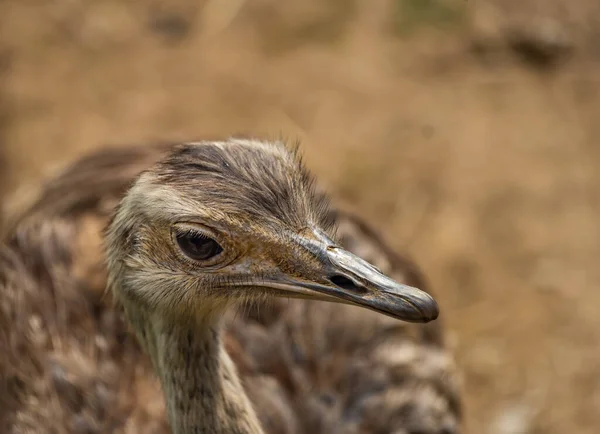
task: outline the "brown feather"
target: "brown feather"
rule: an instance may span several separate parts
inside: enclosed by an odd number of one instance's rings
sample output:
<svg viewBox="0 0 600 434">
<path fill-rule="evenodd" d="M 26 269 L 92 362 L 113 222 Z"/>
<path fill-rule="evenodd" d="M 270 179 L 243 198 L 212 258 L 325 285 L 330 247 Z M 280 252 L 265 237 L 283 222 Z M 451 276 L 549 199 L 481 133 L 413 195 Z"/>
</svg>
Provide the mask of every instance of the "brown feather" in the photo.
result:
<svg viewBox="0 0 600 434">
<path fill-rule="evenodd" d="M 147 355 L 143 352 L 119 311 L 105 292 L 106 276 L 101 235 L 114 209 L 135 176 L 162 158 L 171 146 L 169 145 L 107 149 L 80 160 L 42 187 L 27 205 L 8 216 L 4 243 L 0 248 L 0 373 L 0 432 L 13 433 L 139 433 L 169 433 L 162 393 Z M 242 377 L 244 386 L 267 433 L 457 433 L 460 429 L 460 397 L 457 374 L 451 352 L 445 347 L 440 321 L 424 325 L 408 325 L 357 307 L 307 301 L 282 299 L 227 313 L 225 344 Z M 350 213 L 334 210 L 319 217 L 336 223 L 340 243 L 399 281 L 429 290 L 422 274 L 413 262 L 394 253 L 369 226 Z M 297 216 L 276 198 L 282 193 L 279 184 L 256 186 L 256 194 L 245 208 L 263 215 L 257 207 L 265 207 L 294 223 Z M 235 170 L 245 170 L 251 183 L 253 170 L 270 170 L 266 167 L 239 167 L 225 160 Z M 187 155 L 179 153 L 179 161 L 167 160 L 164 164 L 180 168 Z M 219 194 L 236 194 L 234 189 Z"/>
</svg>

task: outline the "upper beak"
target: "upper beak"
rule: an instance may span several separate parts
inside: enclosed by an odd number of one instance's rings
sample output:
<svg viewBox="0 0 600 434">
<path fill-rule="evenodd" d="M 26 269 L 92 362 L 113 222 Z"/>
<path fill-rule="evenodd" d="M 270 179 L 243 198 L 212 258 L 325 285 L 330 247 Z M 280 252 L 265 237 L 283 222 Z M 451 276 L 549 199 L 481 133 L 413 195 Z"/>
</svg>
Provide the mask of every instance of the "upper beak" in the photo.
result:
<svg viewBox="0 0 600 434">
<path fill-rule="evenodd" d="M 318 280 L 325 283 L 316 283 L 317 279 L 291 278 L 287 276 L 283 280 L 273 284 L 274 287 L 287 292 L 295 293 L 299 296 L 342 302 L 360 306 L 409 322 L 428 322 L 436 319 L 440 311 L 435 300 L 427 293 L 416 288 L 401 284 L 384 275 L 372 265 L 341 247 L 331 245 L 323 247 L 311 243 L 308 247 L 315 255 L 318 260 L 317 266 L 321 270 L 310 270 L 312 275 L 317 274 L 321 276 Z"/>
</svg>

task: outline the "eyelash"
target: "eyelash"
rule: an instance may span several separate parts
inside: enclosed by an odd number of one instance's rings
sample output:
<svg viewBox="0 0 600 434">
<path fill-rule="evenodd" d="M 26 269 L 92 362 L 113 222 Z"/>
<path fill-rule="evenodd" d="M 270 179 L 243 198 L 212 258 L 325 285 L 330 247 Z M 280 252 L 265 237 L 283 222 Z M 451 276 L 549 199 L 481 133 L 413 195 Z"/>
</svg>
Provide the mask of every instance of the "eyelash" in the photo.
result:
<svg viewBox="0 0 600 434">
<path fill-rule="evenodd" d="M 200 231 L 189 228 L 184 229 L 186 230 L 177 231 L 176 235 L 181 236 L 195 237 L 207 240 L 208 239 L 213 239 L 213 238 Z"/>
</svg>

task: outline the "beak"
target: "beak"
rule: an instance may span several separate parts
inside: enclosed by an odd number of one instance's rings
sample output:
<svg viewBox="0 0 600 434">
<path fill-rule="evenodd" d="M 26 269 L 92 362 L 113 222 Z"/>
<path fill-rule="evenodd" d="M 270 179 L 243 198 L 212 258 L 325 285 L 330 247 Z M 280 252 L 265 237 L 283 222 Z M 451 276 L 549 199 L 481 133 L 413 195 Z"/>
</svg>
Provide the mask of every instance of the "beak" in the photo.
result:
<svg viewBox="0 0 600 434">
<path fill-rule="evenodd" d="M 285 292 L 288 296 L 317 299 L 361 306 L 398 319 L 410 322 L 427 322 L 437 319 L 439 312 L 437 302 L 427 293 L 416 288 L 401 284 L 384 275 L 372 265 L 352 253 L 337 246 L 331 245 L 324 247 L 314 242 L 310 247 L 305 244 L 318 260 L 317 264 L 318 270 L 307 270 L 308 274 L 320 278 L 307 280 L 302 277 L 283 276 L 275 282 L 265 282 L 265 286 Z"/>
</svg>

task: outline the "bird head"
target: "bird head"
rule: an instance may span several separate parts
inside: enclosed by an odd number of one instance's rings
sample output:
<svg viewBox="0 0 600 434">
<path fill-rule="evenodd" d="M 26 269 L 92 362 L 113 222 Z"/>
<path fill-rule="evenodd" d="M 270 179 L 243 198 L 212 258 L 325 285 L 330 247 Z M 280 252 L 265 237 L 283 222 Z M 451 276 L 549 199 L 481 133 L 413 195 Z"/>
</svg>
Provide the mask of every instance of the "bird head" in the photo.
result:
<svg viewBox="0 0 600 434">
<path fill-rule="evenodd" d="M 227 141 L 190 143 L 178 147 L 164 159 L 138 177 L 120 204 L 107 232 L 107 245 L 109 261 L 109 283 L 118 300 L 135 302 L 153 311 L 204 318 L 221 312 L 230 304 L 243 301 L 256 301 L 275 296 L 313 299 L 358 305 L 405 321 L 426 322 L 437 318 L 438 308 L 433 298 L 421 290 L 401 284 L 384 275 L 375 267 L 336 244 L 329 236 L 330 224 L 327 218 L 327 200 L 315 191 L 312 180 L 296 153 L 277 143 L 232 139 Z"/>
</svg>

